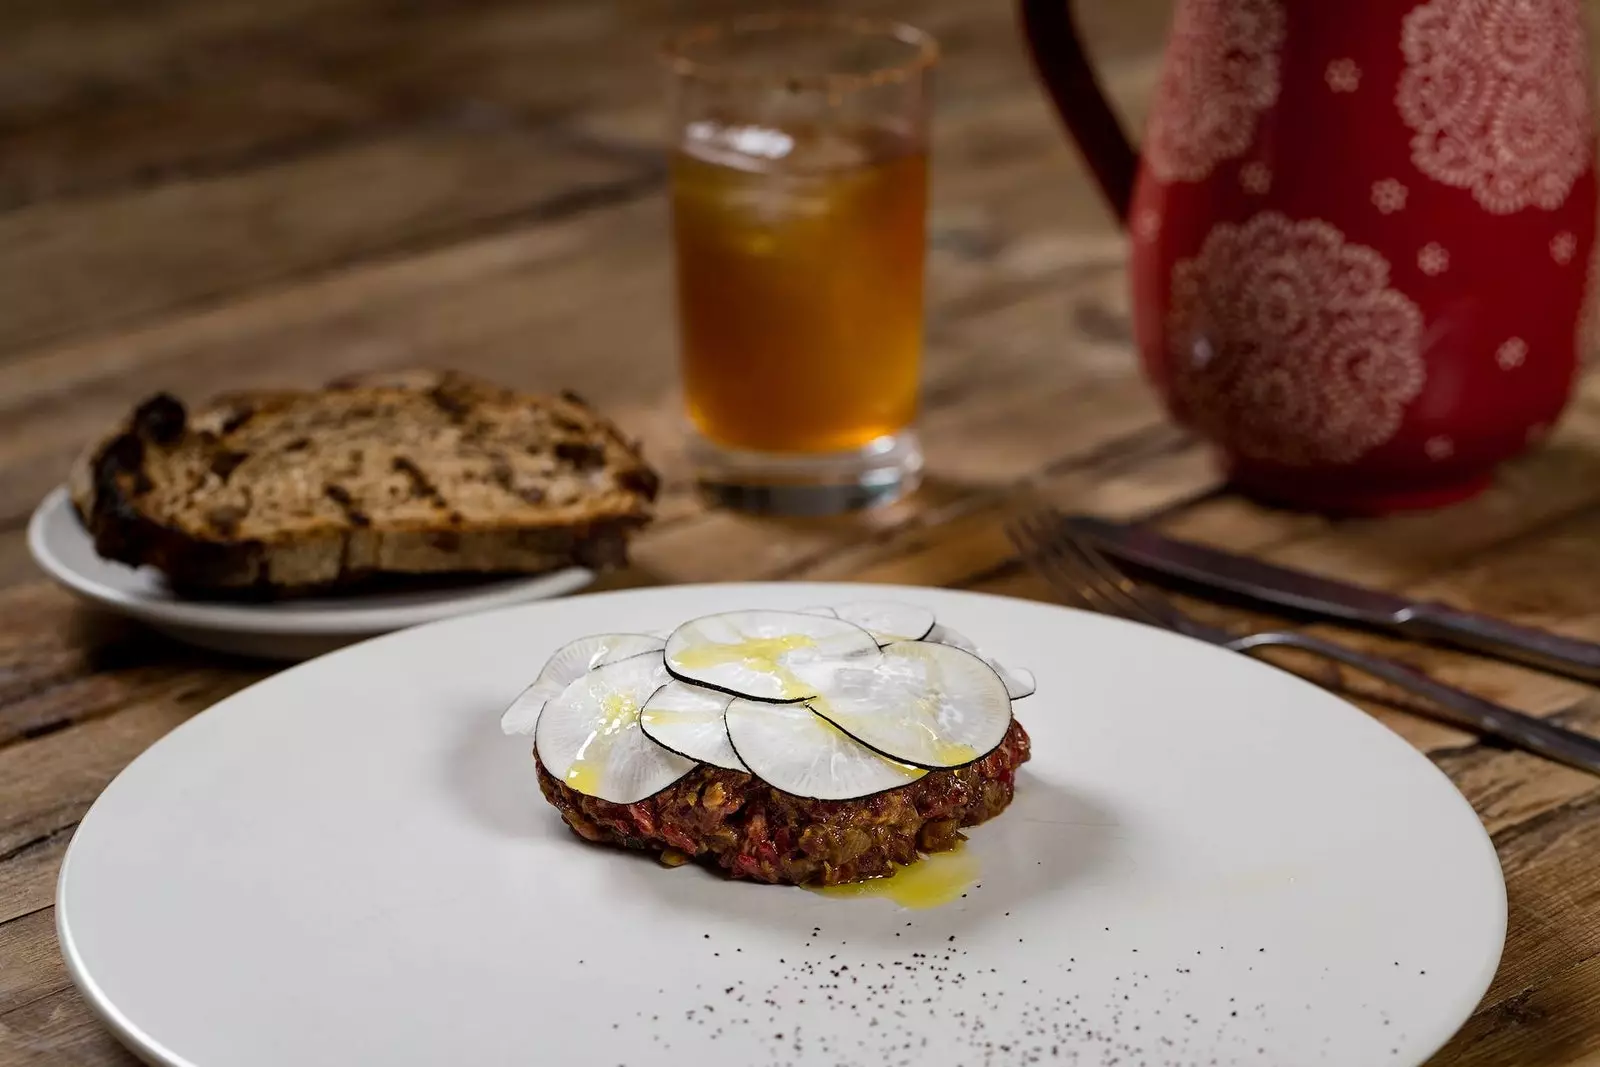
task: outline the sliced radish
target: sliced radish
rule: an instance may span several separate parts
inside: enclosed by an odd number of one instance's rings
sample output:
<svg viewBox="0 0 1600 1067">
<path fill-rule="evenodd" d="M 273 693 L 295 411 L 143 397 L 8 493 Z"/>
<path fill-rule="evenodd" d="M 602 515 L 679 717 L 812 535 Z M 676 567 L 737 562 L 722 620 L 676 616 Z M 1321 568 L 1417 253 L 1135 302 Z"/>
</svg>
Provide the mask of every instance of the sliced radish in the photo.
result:
<svg viewBox="0 0 1600 1067">
<path fill-rule="evenodd" d="M 646 735 L 659 744 L 688 758 L 729 770 L 748 771 L 730 744 L 723 715 L 732 698 L 729 694 L 673 679 L 656 691 L 640 710 L 640 725 Z"/>
<path fill-rule="evenodd" d="M 737 753 L 754 774 L 773 787 L 798 796 L 824 800 L 849 800 L 903 786 L 922 777 L 927 770 L 888 760 L 843 733 L 804 704 L 777 704 L 736 698 L 730 701 L 726 713 L 727 732 Z"/>
<path fill-rule="evenodd" d="M 653 742 L 639 726 L 639 711 L 669 679 L 660 655 L 639 655 L 597 667 L 579 677 L 547 703 L 537 725 L 535 746 L 539 760 L 551 775 L 580 793 L 618 804 L 634 804 L 666 788 L 696 766 L 694 762 Z"/>
<path fill-rule="evenodd" d="M 833 618 L 839 617 L 837 612 L 834 608 L 826 606 L 813 606 L 799 609 L 801 613 Z"/>
<path fill-rule="evenodd" d="M 1033 672 L 1022 669 L 1010 668 L 985 653 L 972 641 L 958 632 L 942 624 L 936 624 L 923 640 L 964 650 L 983 659 L 1001 678 L 1011 699 L 1016 700 L 1032 695 L 1037 691 Z"/>
<path fill-rule="evenodd" d="M 867 631 L 841 620 L 798 612 L 746 611 L 705 616 L 680 626 L 668 640 L 665 653 L 668 668 L 676 678 L 751 699 L 784 702 L 802 700 L 818 693 L 817 678 L 828 674 L 832 663 L 856 656 L 875 656 L 878 644 Z"/>
<path fill-rule="evenodd" d="M 956 647 L 978 655 L 978 648 L 970 639 L 942 623 L 937 623 L 926 636 L 924 640 Z"/>
<path fill-rule="evenodd" d="M 876 665 L 838 671 L 824 694 L 810 702 L 815 711 L 857 740 L 894 759 L 930 768 L 962 766 L 987 754 L 1003 741 L 1011 722 L 1010 700 L 1000 676 L 976 655 L 948 645 L 928 642 L 903 642 L 887 646 Z"/>
<path fill-rule="evenodd" d="M 1000 676 L 1006 685 L 1008 694 L 1012 700 L 1018 700 L 1033 695 L 1037 690 L 1036 678 L 1032 672 L 1024 668 L 1006 667 L 993 660 L 985 659 Z"/>
<path fill-rule="evenodd" d="M 638 634 L 602 634 L 577 639 L 559 648 L 546 663 L 532 685 L 522 692 L 502 716 L 501 725 L 505 734 L 531 735 L 535 733 L 540 712 L 546 702 L 557 696 L 574 680 L 594 667 L 665 648 L 664 639 Z"/>
<path fill-rule="evenodd" d="M 887 601 L 870 601 L 839 605 L 836 610 L 838 617 L 868 630 L 881 645 L 899 641 L 916 641 L 924 639 L 935 626 L 935 617 L 933 612 L 923 607 Z"/>
</svg>

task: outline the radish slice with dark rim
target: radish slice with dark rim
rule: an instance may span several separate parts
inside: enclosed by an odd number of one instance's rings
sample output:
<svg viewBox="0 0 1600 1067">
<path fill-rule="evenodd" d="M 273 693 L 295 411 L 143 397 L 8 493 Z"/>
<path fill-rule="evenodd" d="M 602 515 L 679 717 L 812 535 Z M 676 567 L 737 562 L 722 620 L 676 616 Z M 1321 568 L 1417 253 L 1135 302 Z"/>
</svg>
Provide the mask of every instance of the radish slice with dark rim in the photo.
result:
<svg viewBox="0 0 1600 1067">
<path fill-rule="evenodd" d="M 639 726 L 639 709 L 669 680 L 661 656 L 640 655 L 594 668 L 571 683 L 561 694 L 547 703 L 537 725 L 536 755 L 548 773 L 579 793 L 618 804 L 632 804 L 651 796 L 676 782 L 696 766 L 695 762 L 652 741 Z"/>
<path fill-rule="evenodd" d="M 531 735 L 535 733 L 540 712 L 547 702 L 557 696 L 574 680 L 594 667 L 665 648 L 665 640 L 647 635 L 619 633 L 595 635 L 577 639 L 561 647 L 547 661 L 533 683 L 519 695 L 502 716 L 501 725 L 503 732 L 509 735 Z"/>
<path fill-rule="evenodd" d="M 727 734 L 724 713 L 732 698 L 729 694 L 673 679 L 657 690 L 640 709 L 640 725 L 646 735 L 659 744 L 687 758 L 728 770 L 749 771 L 733 748 Z"/>
<path fill-rule="evenodd" d="M 706 616 L 681 625 L 668 640 L 665 652 L 667 668 L 678 679 L 746 698 L 774 702 L 794 702 L 817 694 L 818 677 L 825 678 L 838 661 L 877 656 L 878 644 L 868 632 L 852 624 L 828 617 L 786 611 L 741 611 Z"/>
<path fill-rule="evenodd" d="M 1037 683 L 1034 673 L 1024 668 L 1007 667 L 992 660 L 986 659 L 1001 677 L 1007 688 L 1008 694 L 1012 700 L 1019 700 L 1033 695 L 1037 690 Z"/>
<path fill-rule="evenodd" d="M 930 610 L 919 606 L 887 601 L 865 601 L 840 605 L 835 608 L 838 617 L 868 630 L 881 645 L 902 641 L 918 641 L 926 638 L 936 625 L 934 613 Z"/>
<path fill-rule="evenodd" d="M 936 624 L 923 640 L 961 649 L 981 658 L 1001 677 L 1012 700 L 1020 700 L 1036 693 L 1036 680 L 1031 671 L 1009 667 L 994 658 L 989 656 L 967 637 L 943 624 Z"/>
<path fill-rule="evenodd" d="M 777 704 L 734 698 L 728 705 L 726 720 L 728 734 L 741 760 L 768 785 L 793 795 L 820 800 L 849 800 L 901 787 L 922 778 L 928 771 L 887 759 L 843 733 L 804 704 Z"/>
<path fill-rule="evenodd" d="M 822 695 L 809 702 L 813 710 L 858 741 L 893 759 L 929 768 L 948 768 L 964 765 L 985 756 L 1002 742 L 1011 724 L 1011 704 L 1005 685 L 997 673 L 978 656 L 948 645 L 917 641 L 887 645 L 877 663 L 836 671 Z"/>
</svg>

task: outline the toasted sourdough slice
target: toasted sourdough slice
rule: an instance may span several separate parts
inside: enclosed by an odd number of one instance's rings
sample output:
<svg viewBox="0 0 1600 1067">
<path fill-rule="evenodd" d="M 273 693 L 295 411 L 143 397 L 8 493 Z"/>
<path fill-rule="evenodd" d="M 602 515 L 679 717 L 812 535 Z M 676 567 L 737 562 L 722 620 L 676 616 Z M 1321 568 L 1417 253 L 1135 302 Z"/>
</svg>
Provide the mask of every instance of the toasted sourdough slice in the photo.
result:
<svg viewBox="0 0 1600 1067">
<path fill-rule="evenodd" d="M 72 473 L 72 498 L 102 557 L 163 570 L 174 587 L 193 592 L 275 594 L 321 590 L 383 575 L 541 571 L 572 564 L 600 567 L 623 563 L 627 534 L 648 521 L 659 480 L 619 431 L 570 393 L 558 398 L 520 393 L 452 372 L 410 371 L 340 381 L 318 391 L 257 391 L 222 396 L 192 415 L 165 393 L 146 400 L 116 430 L 86 452 Z"/>
</svg>

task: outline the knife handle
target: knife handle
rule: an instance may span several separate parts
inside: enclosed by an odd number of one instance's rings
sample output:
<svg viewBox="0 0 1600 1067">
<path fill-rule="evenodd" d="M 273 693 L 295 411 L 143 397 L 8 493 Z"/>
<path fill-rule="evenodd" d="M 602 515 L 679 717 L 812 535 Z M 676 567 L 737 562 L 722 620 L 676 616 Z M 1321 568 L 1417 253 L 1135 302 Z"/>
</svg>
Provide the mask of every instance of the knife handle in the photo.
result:
<svg viewBox="0 0 1600 1067">
<path fill-rule="evenodd" d="M 1346 664 L 1429 700 L 1443 711 L 1442 718 L 1480 733 L 1498 737 L 1510 744 L 1591 773 L 1600 774 L 1600 740 L 1526 714 L 1440 682 L 1404 664 L 1350 648 L 1298 631 L 1273 631 L 1251 635 L 1228 642 L 1226 647 L 1243 652 L 1266 646 L 1292 647 Z"/>
<path fill-rule="evenodd" d="M 1573 676 L 1586 681 L 1600 681 L 1600 644 L 1568 637 L 1435 603 L 1424 603 L 1416 606 L 1399 624 L 1401 631 L 1449 643 L 1500 658 L 1515 660 L 1541 669 Z"/>
</svg>

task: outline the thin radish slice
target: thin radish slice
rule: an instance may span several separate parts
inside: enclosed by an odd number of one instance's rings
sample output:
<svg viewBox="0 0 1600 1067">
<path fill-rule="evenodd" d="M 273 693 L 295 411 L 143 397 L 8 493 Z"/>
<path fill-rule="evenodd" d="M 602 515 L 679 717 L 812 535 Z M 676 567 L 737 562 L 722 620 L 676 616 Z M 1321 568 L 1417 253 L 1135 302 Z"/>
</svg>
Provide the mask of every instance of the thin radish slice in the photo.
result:
<svg viewBox="0 0 1600 1067">
<path fill-rule="evenodd" d="M 682 625 L 668 638 L 665 653 L 668 670 L 681 680 L 752 699 L 783 702 L 802 700 L 818 693 L 816 676 L 829 674 L 828 665 L 848 658 L 876 656 L 878 644 L 866 630 L 836 619 L 797 612 L 767 611 L 740 611 L 707 616 Z"/>
<path fill-rule="evenodd" d="M 673 679 L 658 690 L 640 709 L 640 724 L 645 734 L 657 743 L 688 758 L 725 769 L 740 771 L 748 770 L 730 744 L 723 715 L 732 697 L 728 694 Z"/>
<path fill-rule="evenodd" d="M 948 645 L 975 654 L 979 654 L 978 647 L 969 639 L 962 634 L 941 623 L 937 623 L 923 640 Z"/>
<path fill-rule="evenodd" d="M 841 605 L 836 608 L 838 617 L 868 630 L 881 645 L 899 641 L 917 641 L 926 638 L 936 623 L 934 613 L 923 607 L 887 601 L 869 601 Z"/>
<path fill-rule="evenodd" d="M 1037 688 L 1034 676 L 1030 670 L 1010 668 L 985 653 L 972 641 L 958 632 L 942 624 L 936 624 L 923 640 L 964 650 L 983 659 L 1001 678 L 1011 699 L 1018 700 L 1034 694 Z"/>
<path fill-rule="evenodd" d="M 1007 688 L 1009 697 L 1013 700 L 1023 699 L 1034 694 L 1038 690 L 1034 673 L 1024 668 L 1012 668 L 1001 665 L 995 661 L 985 659 L 1001 677 Z"/>
<path fill-rule="evenodd" d="M 837 671 L 828 690 L 810 703 L 817 713 L 863 744 L 894 759 L 930 768 L 962 766 L 987 754 L 1000 744 L 1010 727 L 1012 706 L 1003 682 L 990 666 L 974 654 L 948 645 L 928 642 L 900 642 L 886 647 L 878 664 L 866 668 Z"/>
<path fill-rule="evenodd" d="M 775 788 L 798 796 L 823 800 L 855 799 L 909 784 L 926 775 L 926 770 L 888 760 L 843 733 L 804 704 L 776 704 L 736 698 L 729 703 L 726 713 L 727 732 L 737 753 L 754 774 Z"/>
<path fill-rule="evenodd" d="M 578 792 L 617 804 L 637 803 L 671 785 L 695 767 L 696 763 L 653 742 L 639 726 L 639 710 L 669 680 L 660 655 L 640 655 L 597 667 L 578 678 L 546 705 L 536 729 L 536 753 L 548 773 Z"/>
<path fill-rule="evenodd" d="M 834 608 L 826 606 L 813 606 L 799 609 L 801 613 L 826 617 L 835 618 L 839 617 L 837 612 Z"/>
<path fill-rule="evenodd" d="M 522 692 L 502 716 L 501 724 L 503 732 L 509 735 L 531 735 L 535 733 L 540 712 L 546 702 L 560 694 L 574 680 L 594 667 L 665 648 L 665 639 L 639 634 L 602 634 L 577 639 L 559 648 L 546 663 L 532 685 Z"/>
</svg>

